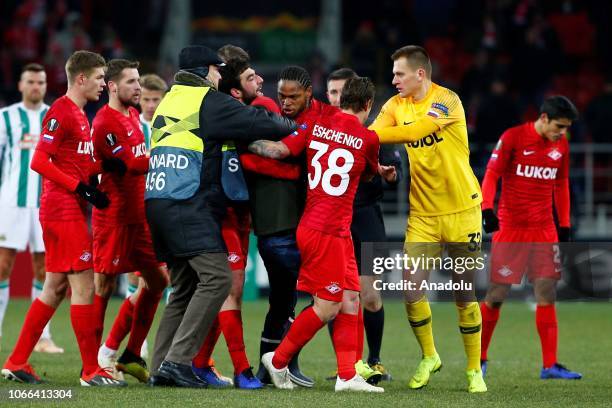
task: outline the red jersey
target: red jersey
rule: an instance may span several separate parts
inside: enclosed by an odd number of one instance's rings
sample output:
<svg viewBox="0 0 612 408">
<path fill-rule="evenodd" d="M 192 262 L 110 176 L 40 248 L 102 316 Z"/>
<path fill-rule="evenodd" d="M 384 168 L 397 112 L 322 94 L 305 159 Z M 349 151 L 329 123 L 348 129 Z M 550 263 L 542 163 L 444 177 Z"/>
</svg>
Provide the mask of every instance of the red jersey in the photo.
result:
<svg viewBox="0 0 612 408">
<path fill-rule="evenodd" d="M 534 123 L 530 122 L 507 130 L 501 137 L 493 152 L 488 164 L 486 178 L 489 173 L 494 174 L 495 183 L 483 183 L 483 208 L 493 208 L 493 204 L 497 177 L 502 176 L 502 189 L 498 207 L 498 217 L 502 228 L 540 229 L 554 226 L 552 209 L 554 188 L 568 188 L 567 183 L 569 168 L 569 145 L 565 137 L 553 142 L 535 132 Z M 567 209 L 567 214 L 560 214 L 560 219 L 566 219 L 569 224 L 569 202 L 562 207 Z"/>
<path fill-rule="evenodd" d="M 49 110 L 43 119 L 41 135 L 36 148 L 49 154 L 54 165 L 65 174 L 87 184 L 89 169 L 92 163 L 93 145 L 91 139 L 89 123 L 83 111 L 67 96 L 62 96 L 52 104 Z M 87 202 L 75 193 L 64 188 L 49 179 L 44 178 L 40 210 L 40 221 L 68 221 L 85 220 L 86 214 Z"/>
<path fill-rule="evenodd" d="M 140 125 L 138 112 L 134 107 L 129 107 L 129 117 L 105 104 L 96 115 L 93 122 L 93 131 L 94 155 L 96 160 L 102 160 L 115 157 L 120 158 L 127 163 L 134 159 L 146 157 L 146 148 L 144 136 Z M 104 225 L 114 225 L 137 224 L 146 222 L 144 208 L 145 174 L 135 173 L 129 170 L 122 176 L 115 173 L 103 173 L 100 184 L 98 188 L 108 194 L 110 201 L 109 207 L 104 209 L 93 209 L 93 224 Z"/>
<path fill-rule="evenodd" d="M 308 166 L 308 189 L 304 213 L 300 221 L 300 225 L 329 234 L 349 238 L 353 211 L 353 202 L 362 173 L 376 173 L 378 166 L 379 141 L 376 133 L 365 128 L 354 115 L 344 113 L 336 109 L 325 112 L 325 107 L 322 107 L 321 114 L 313 123 L 302 123 L 296 135 L 285 138 L 283 141 L 294 156 L 299 155 L 307 147 L 306 154 Z"/>
</svg>

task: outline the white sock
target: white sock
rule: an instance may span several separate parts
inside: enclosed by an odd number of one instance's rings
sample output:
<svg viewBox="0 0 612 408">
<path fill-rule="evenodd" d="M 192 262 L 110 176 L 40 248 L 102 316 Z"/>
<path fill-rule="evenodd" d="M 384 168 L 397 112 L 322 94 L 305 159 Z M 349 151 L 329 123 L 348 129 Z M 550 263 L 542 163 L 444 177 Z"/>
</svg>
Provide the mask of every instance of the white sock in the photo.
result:
<svg viewBox="0 0 612 408">
<path fill-rule="evenodd" d="M 112 357 L 116 356 L 117 352 L 117 350 L 114 350 L 106 346 L 105 342 L 100 348 L 98 354 L 98 355 L 102 355 L 106 357 Z"/>
<path fill-rule="evenodd" d="M 128 298 L 136 292 L 138 287 L 137 285 L 129 284 L 128 284 L 126 292 L 125 298 Z"/>
<path fill-rule="evenodd" d="M 32 301 L 36 300 L 42 294 L 43 284 L 45 283 L 33 278 L 31 292 L 31 297 Z M 41 339 L 51 339 L 50 326 L 50 322 L 48 322 L 46 326 L 45 326 L 41 335 Z"/>
<path fill-rule="evenodd" d="M 9 299 L 9 290 L 10 292 L 9 283 L 9 279 L 0 282 L 0 337 L 2 334 L 2 324 L 8 303 Z"/>
</svg>

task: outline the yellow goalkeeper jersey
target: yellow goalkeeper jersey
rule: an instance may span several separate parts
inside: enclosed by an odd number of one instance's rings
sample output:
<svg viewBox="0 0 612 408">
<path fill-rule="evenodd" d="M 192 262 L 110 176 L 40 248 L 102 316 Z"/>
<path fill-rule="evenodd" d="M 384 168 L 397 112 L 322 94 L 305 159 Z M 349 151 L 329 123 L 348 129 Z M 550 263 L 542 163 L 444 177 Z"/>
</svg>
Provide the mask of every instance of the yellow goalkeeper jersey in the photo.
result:
<svg viewBox="0 0 612 408">
<path fill-rule="evenodd" d="M 464 109 L 457 93 L 433 83 L 426 97 L 415 103 L 411 97 L 403 98 L 398 94 L 388 100 L 370 128 L 378 132 L 381 143 L 405 142 L 410 164 L 410 207 L 411 215 L 424 216 L 435 216 L 460 212 L 480 204 L 482 197 L 479 184 L 470 166 L 467 128 Z"/>
</svg>

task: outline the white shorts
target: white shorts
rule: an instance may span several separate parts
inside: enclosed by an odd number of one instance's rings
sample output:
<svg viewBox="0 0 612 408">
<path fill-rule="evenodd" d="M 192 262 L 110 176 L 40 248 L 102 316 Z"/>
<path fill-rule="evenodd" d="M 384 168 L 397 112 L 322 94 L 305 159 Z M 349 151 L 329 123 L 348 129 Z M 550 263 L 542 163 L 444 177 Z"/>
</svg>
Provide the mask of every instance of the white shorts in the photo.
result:
<svg viewBox="0 0 612 408">
<path fill-rule="evenodd" d="M 14 249 L 18 251 L 24 251 L 29 244 L 30 252 L 45 252 L 42 234 L 42 230 L 39 218 L 39 208 L 7 207 L 0 207 L 0 247 Z"/>
</svg>

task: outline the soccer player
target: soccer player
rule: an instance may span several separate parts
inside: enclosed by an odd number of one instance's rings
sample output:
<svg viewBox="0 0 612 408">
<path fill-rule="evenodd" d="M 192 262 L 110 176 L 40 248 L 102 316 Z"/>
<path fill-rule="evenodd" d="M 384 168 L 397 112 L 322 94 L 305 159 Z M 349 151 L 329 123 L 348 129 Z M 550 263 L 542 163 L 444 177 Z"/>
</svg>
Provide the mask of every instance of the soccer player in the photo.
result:
<svg viewBox="0 0 612 408">
<path fill-rule="evenodd" d="M 293 355 L 303 347 L 329 320 L 334 319 L 333 342 L 338 364 L 338 375 L 334 391 L 384 392 L 384 389 L 367 383 L 355 370 L 357 350 L 357 317 L 359 309 L 359 282 L 350 230 L 355 194 L 361 177 L 375 174 L 378 170 L 378 151 L 379 145 L 376 134 L 362 127 L 371 109 L 374 93 L 374 86 L 368 78 L 352 78 L 347 81 L 341 99 L 341 110 L 321 115 L 312 122 L 300 127 L 297 135 L 288 137 L 277 143 L 263 141 L 257 142 L 257 149 L 276 158 L 290 155 L 299 156 L 305 149 L 308 166 L 308 187 L 305 209 L 297 230 L 297 240 L 302 260 L 297 285 L 298 290 L 307 292 L 313 296 L 313 305 L 304 309 L 296 319 L 276 350 L 262 355 L 262 362 L 268 371 L 275 386 L 282 389 L 293 389 L 294 385 L 289 377 L 288 364 Z M 279 152 L 267 152 L 276 148 Z"/>
<path fill-rule="evenodd" d="M 0 110 L 0 212 L 3 216 L 0 220 L 0 340 L 2 333 L 2 323 L 9 300 L 9 278 L 14 265 L 17 251 L 24 251 L 29 244 L 34 274 L 31 293 L 33 302 L 40 295 L 45 277 L 44 243 L 39 218 L 41 183 L 40 175 L 29 170 L 33 151 L 40 135 L 42 120 L 50 107 L 43 102 L 46 92 L 46 74 L 43 65 L 31 63 L 23 67 L 18 87 L 23 100 Z M 49 322 L 45 327 L 33 351 L 49 353 L 63 353 L 64 349 L 56 346 L 51 337 Z"/>
<path fill-rule="evenodd" d="M 150 328 L 161 296 L 168 283 L 167 275 L 155 256 L 150 233 L 145 219 L 144 202 L 145 174 L 148 170 L 148 160 L 144 139 L 139 120 L 139 112 L 135 109 L 140 99 L 141 87 L 139 83 L 138 62 L 115 58 L 107 63 L 106 80 L 108 86 L 109 102 L 99 110 L 93 122 L 93 139 L 96 164 L 94 172 L 102 172 L 99 188 L 110 196 L 111 205 L 104 209 L 94 209 L 92 219 L 95 283 L 95 297 L 94 301 L 98 331 L 98 344 L 101 339 L 107 303 L 115 288 L 117 274 L 138 270 L 146 283 L 134 301 L 126 299 L 120 310 L 120 315 L 131 309 L 132 317 L 130 336 L 126 349 L 119 358 L 116 365 L 118 370 L 130 374 L 142 382 L 148 381 L 149 375 L 145 362 L 140 355 L 142 344 Z M 113 350 L 103 345 L 98 354 L 103 357 L 99 361 L 101 365 L 112 369 L 117 350 Z"/>
<path fill-rule="evenodd" d="M 142 127 L 142 131 L 144 135 L 146 148 L 149 150 L 151 130 L 151 122 L 156 109 L 160 103 L 168 89 L 166 82 L 162 78 L 155 74 L 144 74 L 140 79 L 141 91 L 141 95 L 139 104 L 141 108 L 140 121 Z"/>
<path fill-rule="evenodd" d="M 40 218 L 46 252 L 45 267 L 47 271 L 42 293 L 32 304 L 27 314 L 16 345 L 2 368 L 2 373 L 7 379 L 34 384 L 42 381 L 27 361 L 37 340 L 63 298 L 69 286 L 72 292 L 70 312 L 72 324 L 81 353 L 82 367 L 80 382 L 82 386 L 124 386 L 125 382 L 116 380 L 97 364 L 96 321 L 94 317 L 94 283 L 92 265 L 92 241 L 86 220 L 87 201 L 100 209 L 110 205 L 107 196 L 96 188 L 87 184 L 89 171 L 92 164 L 92 144 L 89 125 L 83 109 L 87 101 L 97 101 L 105 85 L 104 78 L 105 60 L 98 54 L 87 51 L 76 51 L 69 58 L 66 64 L 68 87 L 66 95 L 54 102 L 43 119 L 42 132 L 30 167 L 43 176 L 43 192 L 41 197 Z"/>
<path fill-rule="evenodd" d="M 490 158 L 482 185 L 483 200 L 482 209 L 484 231 L 489 233 L 494 232 L 490 275 L 491 283 L 481 308 L 483 318 L 481 359 L 482 371 L 486 373 L 488 347 L 500 314 L 500 310 L 512 284 L 520 283 L 526 271 L 533 285 L 536 302 L 536 325 L 542 348 L 543 365 L 540 379 L 581 379 L 581 374 L 569 370 L 557 362 L 557 343 L 558 331 L 555 307 L 556 283 L 560 278 L 559 247 L 556 243 L 570 241 L 570 199 L 568 175 L 569 169 L 569 146 L 565 133 L 579 114 L 570 100 L 562 96 L 552 96 L 543 101 L 538 119 L 509 129 L 503 133 Z M 502 189 L 496 217 L 494 206 L 498 179 L 502 179 Z M 558 233 L 553 218 L 553 200 L 557 212 L 559 227 Z"/>
<path fill-rule="evenodd" d="M 384 310 L 380 291 L 374 290 L 373 283 L 375 277 L 371 274 L 364 274 L 361 268 L 361 242 L 386 242 L 386 235 L 382 212 L 379 202 L 383 195 L 382 178 L 378 174 L 370 181 L 361 181 L 355 196 L 353 217 L 351 225 L 351 233 L 354 245 L 357 266 L 360 276 L 360 284 L 361 288 L 360 297 L 364 312 L 360 311 L 358 325 L 358 335 L 362 336 L 364 327 L 368 345 L 369 353 L 367 363 L 376 373 L 367 379 L 372 383 L 378 378 L 385 380 L 391 380 L 390 375 L 380 361 L 380 354 L 384 325 Z M 327 96 L 331 106 L 339 106 L 343 86 L 349 78 L 357 77 L 356 73 L 350 68 L 341 68 L 329 74 L 327 81 Z M 384 180 L 390 184 L 397 184 L 401 171 L 401 164 L 399 153 L 392 145 L 381 145 L 379 159 L 381 165 L 394 166 L 388 173 L 390 177 Z M 365 364 L 362 360 L 362 350 L 358 350 L 357 372 Z"/>
<path fill-rule="evenodd" d="M 479 251 L 481 236 L 480 186 L 470 167 L 466 119 L 461 101 L 455 93 L 432 82 L 431 77 L 431 63 L 425 48 L 410 45 L 400 48 L 392 54 L 393 66 L 393 84 L 399 93 L 386 102 L 371 128 L 377 132 L 381 143 L 405 143 L 410 163 L 410 207 L 405 240 L 405 250 L 409 256 L 417 256 L 415 250 L 424 249 L 428 251 L 428 257 L 435 258 L 440 256 L 440 243 L 454 243 L 448 246 L 451 257 L 476 255 Z M 428 385 L 430 374 L 441 369 L 441 361 L 434 345 L 431 310 L 423 290 L 407 290 L 405 294 L 408 319 L 422 351 L 422 359 L 409 383 L 410 388 L 417 389 Z M 473 290 L 454 291 L 459 317 L 459 326 L 467 358 L 468 392 L 483 392 L 487 390 L 480 368 L 480 312 Z M 415 283 L 418 289 L 429 276 L 425 267 L 421 270 L 405 271 L 404 279 Z M 452 278 L 471 283 L 474 273 L 473 269 L 462 274 L 454 273 Z"/>
</svg>

